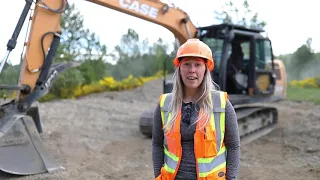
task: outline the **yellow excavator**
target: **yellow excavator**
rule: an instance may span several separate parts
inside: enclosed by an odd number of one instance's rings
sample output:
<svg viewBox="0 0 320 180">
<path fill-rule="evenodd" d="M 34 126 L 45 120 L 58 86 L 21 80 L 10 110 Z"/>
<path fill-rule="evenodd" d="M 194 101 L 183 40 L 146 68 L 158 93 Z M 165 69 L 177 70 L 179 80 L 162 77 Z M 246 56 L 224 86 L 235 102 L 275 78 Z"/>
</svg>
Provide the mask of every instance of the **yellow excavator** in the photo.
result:
<svg viewBox="0 0 320 180">
<path fill-rule="evenodd" d="M 174 34 L 180 45 L 190 38 L 199 38 L 211 47 L 215 57 L 215 69 L 211 74 L 221 89 L 230 93 L 230 99 L 236 108 L 239 124 L 241 137 L 248 137 L 252 138 L 270 131 L 277 124 L 277 110 L 272 107 L 266 107 L 248 104 L 255 102 L 272 101 L 282 98 L 274 95 L 275 80 L 274 63 L 271 42 L 268 38 L 264 38 L 260 35 L 262 31 L 229 24 L 223 24 L 197 28 L 193 25 L 188 16 L 183 10 L 157 0 L 86 0 L 89 2 L 131 15 L 162 26 L 166 28 Z M 48 172 L 54 172 L 62 168 L 48 152 L 41 142 L 42 125 L 39 115 L 39 110 L 35 103 L 40 98 L 48 93 L 54 81 L 60 73 L 69 68 L 76 67 L 77 63 L 52 63 L 62 35 L 60 24 L 62 14 L 67 8 L 68 0 L 25 0 L 26 3 L 12 35 L 7 44 L 7 52 L 0 65 L 1 72 L 11 52 L 15 48 L 19 34 L 31 7 L 34 6 L 34 11 L 31 19 L 31 26 L 21 64 L 21 69 L 18 84 L 14 85 L 1 84 L 0 89 L 16 90 L 17 94 L 15 98 L 1 105 L 0 110 L 0 170 L 7 173 L 21 175 L 29 175 Z M 150 135 L 150 127 L 152 130 L 152 116 L 144 116 L 151 113 L 147 112 L 141 115 L 140 129 L 143 134 Z M 169 81 L 164 82 L 164 92 L 169 92 L 173 84 Z"/>
</svg>

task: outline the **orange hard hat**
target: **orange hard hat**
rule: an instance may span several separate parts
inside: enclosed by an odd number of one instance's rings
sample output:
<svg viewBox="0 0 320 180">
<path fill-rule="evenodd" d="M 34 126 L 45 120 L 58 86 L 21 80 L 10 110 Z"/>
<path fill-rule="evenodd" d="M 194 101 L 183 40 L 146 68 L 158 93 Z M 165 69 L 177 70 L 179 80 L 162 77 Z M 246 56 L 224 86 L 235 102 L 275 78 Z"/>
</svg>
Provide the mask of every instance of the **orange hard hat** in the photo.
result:
<svg viewBox="0 0 320 180">
<path fill-rule="evenodd" d="M 208 45 L 207 45 L 198 39 L 192 38 L 193 39 L 188 39 L 185 43 L 180 46 L 178 50 L 175 58 L 173 62 L 174 66 L 177 67 L 179 66 L 181 61 L 183 58 L 184 57 L 198 57 L 204 59 L 210 71 L 212 71 L 214 68 L 214 63 L 212 55 L 212 52 Z"/>
</svg>

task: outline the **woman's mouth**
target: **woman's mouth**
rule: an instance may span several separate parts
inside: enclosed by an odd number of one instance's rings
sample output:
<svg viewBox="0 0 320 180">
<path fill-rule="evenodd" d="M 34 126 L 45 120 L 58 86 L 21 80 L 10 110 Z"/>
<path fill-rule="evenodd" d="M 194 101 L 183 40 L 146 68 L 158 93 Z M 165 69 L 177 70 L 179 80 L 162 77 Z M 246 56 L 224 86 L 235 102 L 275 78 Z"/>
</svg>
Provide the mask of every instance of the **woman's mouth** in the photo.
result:
<svg viewBox="0 0 320 180">
<path fill-rule="evenodd" d="M 197 78 L 192 76 L 188 76 L 187 79 L 190 80 L 196 80 Z"/>
</svg>

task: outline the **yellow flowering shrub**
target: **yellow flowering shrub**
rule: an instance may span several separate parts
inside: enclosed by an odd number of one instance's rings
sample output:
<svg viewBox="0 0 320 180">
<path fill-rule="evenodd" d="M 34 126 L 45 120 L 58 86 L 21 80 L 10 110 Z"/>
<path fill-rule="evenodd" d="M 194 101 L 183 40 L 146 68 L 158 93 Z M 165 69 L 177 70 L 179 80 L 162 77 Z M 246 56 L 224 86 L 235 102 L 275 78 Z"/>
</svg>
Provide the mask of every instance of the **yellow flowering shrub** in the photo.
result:
<svg viewBox="0 0 320 180">
<path fill-rule="evenodd" d="M 101 92 L 103 91 L 103 87 L 100 84 L 96 83 L 91 83 L 93 84 L 88 84 L 80 86 L 76 87 L 78 88 L 73 89 L 72 94 L 73 94 L 75 98 L 76 97 L 87 95 L 92 93 L 96 93 Z"/>
<path fill-rule="evenodd" d="M 290 86 L 304 88 L 320 88 L 320 77 L 315 77 L 317 78 L 307 78 L 303 80 L 294 80 L 289 83 Z"/>
<path fill-rule="evenodd" d="M 154 76 L 146 77 L 134 77 L 133 75 L 129 75 L 128 77 L 120 81 L 116 81 L 113 77 L 105 77 L 97 82 L 91 83 L 93 84 L 88 84 L 82 85 L 72 89 L 72 88 L 68 89 L 64 88 L 60 90 L 61 92 L 59 96 L 59 97 L 51 93 L 48 94 L 39 101 L 46 101 L 58 98 L 75 98 L 93 93 L 97 93 L 105 91 L 119 91 L 132 89 L 141 86 L 145 83 L 149 81 L 163 77 L 163 71 L 158 71 Z"/>
<path fill-rule="evenodd" d="M 6 91 L 4 91 L 4 93 L 0 95 L 0 99 L 12 99 L 16 97 L 17 95 L 16 91 L 8 90 Z"/>
<path fill-rule="evenodd" d="M 53 100 L 58 98 L 55 94 L 49 93 L 48 94 L 41 98 L 39 101 L 48 101 Z"/>
<path fill-rule="evenodd" d="M 104 77 L 103 79 L 99 81 L 99 84 L 104 87 L 108 87 L 108 89 L 112 90 L 116 89 L 117 85 L 117 81 L 113 79 L 115 78 L 111 77 Z"/>
</svg>

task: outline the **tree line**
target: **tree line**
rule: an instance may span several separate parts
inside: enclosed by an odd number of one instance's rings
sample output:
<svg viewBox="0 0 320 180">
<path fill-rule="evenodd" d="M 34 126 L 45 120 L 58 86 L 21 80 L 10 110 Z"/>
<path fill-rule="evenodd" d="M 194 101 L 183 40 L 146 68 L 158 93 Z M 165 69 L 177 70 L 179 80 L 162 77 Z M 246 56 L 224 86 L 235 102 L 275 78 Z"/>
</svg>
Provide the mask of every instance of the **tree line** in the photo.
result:
<svg viewBox="0 0 320 180">
<path fill-rule="evenodd" d="M 312 48 L 312 39 L 308 37 L 305 44 L 301 45 L 295 52 L 288 54 L 280 55 L 276 58 L 278 58 L 283 61 L 286 68 L 288 81 L 297 80 L 302 80 L 310 77 L 312 78 L 316 77 L 320 77 L 320 70 L 319 72 L 320 64 L 320 52 L 315 52 Z"/>
<path fill-rule="evenodd" d="M 53 63 L 74 61 L 82 63 L 79 66 L 68 70 L 62 73 L 53 85 L 51 92 L 60 94 L 61 89 L 68 87 L 76 87 L 80 85 L 89 84 L 100 80 L 107 76 L 111 76 L 116 80 L 121 80 L 126 78 L 130 75 L 137 77 L 146 77 L 154 75 L 165 67 L 167 72 L 173 72 L 174 68 L 172 63 L 167 63 L 168 59 L 173 59 L 175 52 L 168 53 L 169 49 L 169 45 L 160 38 L 154 43 L 149 43 L 147 39 L 142 40 L 137 32 L 132 29 L 128 29 L 127 33 L 122 36 L 118 45 L 115 46 L 112 53 L 108 53 L 106 45 L 101 44 L 99 37 L 88 29 L 84 28 L 83 23 L 84 19 L 73 3 L 61 16 L 61 22 L 62 34 L 60 43 L 58 49 L 54 58 Z M 20 70 L 20 65 L 13 65 L 7 62 L 0 76 L 0 84 L 17 84 Z M 1 90 L 0 95 L 7 93 L 7 91 Z"/>
<path fill-rule="evenodd" d="M 141 76 L 151 76 L 165 67 L 168 73 L 173 72 L 174 68 L 170 62 L 174 57 L 177 47 L 173 43 L 174 49 L 169 53 L 169 45 L 159 38 L 157 42 L 150 44 L 146 38 L 142 40 L 134 29 L 128 29 L 127 33 L 122 36 L 118 45 L 114 47 L 112 52 L 108 53 L 108 48 L 100 42 L 99 37 L 83 26 L 84 19 L 73 3 L 62 15 L 61 19 L 62 35 L 61 41 L 55 56 L 53 63 L 65 61 L 69 62 L 74 61 L 81 62 L 81 65 L 63 72 L 55 82 L 50 92 L 59 94 L 62 88 L 71 87 L 87 84 L 98 81 L 106 76 L 112 76 L 115 80 L 120 80 L 132 75 L 136 77 Z M 320 76 L 319 71 L 315 68 L 320 66 L 320 53 L 313 52 L 310 39 L 294 52 L 290 54 L 281 55 L 276 57 L 284 61 L 288 75 L 288 80 L 301 79 L 308 77 Z M 227 23 L 233 23 L 258 28 L 265 28 L 266 22 L 258 19 L 258 13 L 253 13 L 247 1 L 248 0 L 242 0 L 243 11 L 240 11 L 235 4 L 235 0 L 227 1 L 223 8 L 219 11 L 215 11 L 215 18 Z M 12 65 L 7 62 L 3 71 L 0 75 L 0 84 L 16 84 L 18 80 L 20 65 Z M 5 90 L 1 90 L 0 96 L 4 94 Z"/>
</svg>

